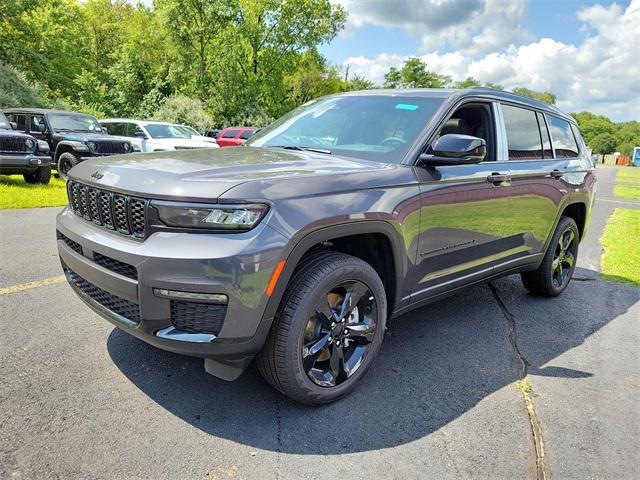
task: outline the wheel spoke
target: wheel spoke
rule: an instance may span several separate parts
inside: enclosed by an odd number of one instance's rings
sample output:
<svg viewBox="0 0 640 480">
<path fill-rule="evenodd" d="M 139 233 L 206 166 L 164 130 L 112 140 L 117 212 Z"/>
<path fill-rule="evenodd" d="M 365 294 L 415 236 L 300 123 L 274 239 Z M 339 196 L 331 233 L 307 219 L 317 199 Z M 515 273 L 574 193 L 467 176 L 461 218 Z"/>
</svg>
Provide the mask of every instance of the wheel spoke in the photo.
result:
<svg viewBox="0 0 640 480">
<path fill-rule="evenodd" d="M 572 230 L 570 230 L 564 234 L 562 238 L 562 244 L 561 242 L 562 251 L 566 253 L 568 249 L 572 242 L 574 238 L 574 234 Z"/>
<path fill-rule="evenodd" d="M 342 379 L 344 371 L 344 351 L 342 346 L 338 346 L 335 342 L 332 348 L 330 359 L 330 366 L 334 384 L 338 384 Z"/>
<path fill-rule="evenodd" d="M 361 323 L 354 323 L 350 324 L 347 324 L 346 327 L 349 331 L 349 338 L 360 337 L 366 339 L 367 342 L 371 342 L 375 334 L 375 325 L 371 324 Z"/>
<path fill-rule="evenodd" d="M 564 258 L 562 263 L 566 263 L 571 269 L 573 267 L 575 260 L 575 258 L 573 254 L 571 253 L 567 253 Z"/>
<path fill-rule="evenodd" d="M 307 371 L 312 368 L 323 349 L 327 346 L 329 342 L 330 334 L 326 333 L 318 340 L 308 346 L 304 347 L 303 355 L 305 368 Z"/>
<path fill-rule="evenodd" d="M 344 318 L 351 309 L 351 292 L 348 291 L 345 295 L 342 304 L 340 311 L 338 315 L 338 321 L 339 321 Z"/>
<path fill-rule="evenodd" d="M 320 321 L 323 326 L 330 328 L 331 323 L 336 321 L 337 316 L 335 310 L 331 306 L 326 300 L 321 300 L 315 305 L 314 309 L 316 313 L 316 318 Z"/>
</svg>

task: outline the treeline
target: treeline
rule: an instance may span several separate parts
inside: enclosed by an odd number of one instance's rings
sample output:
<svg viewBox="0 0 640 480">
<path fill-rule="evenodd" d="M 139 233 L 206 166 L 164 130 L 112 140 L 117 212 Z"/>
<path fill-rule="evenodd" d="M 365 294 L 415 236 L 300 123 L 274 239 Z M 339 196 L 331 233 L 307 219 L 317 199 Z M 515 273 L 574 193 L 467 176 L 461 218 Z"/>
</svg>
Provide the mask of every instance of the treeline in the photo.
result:
<svg viewBox="0 0 640 480">
<path fill-rule="evenodd" d="M 500 85 L 480 82 L 472 78 L 454 82 L 450 77 L 433 72 L 418 58 L 409 58 L 400 68 L 392 68 L 385 74 L 383 85 L 376 85 L 364 78 L 329 64 L 318 51 L 319 46 L 332 40 L 344 26 L 348 15 L 341 6 L 326 0 L 155 0 L 152 8 L 124 0 L 11 0 L 0 2 L 0 107 L 17 105 L 50 106 L 80 110 L 100 116 L 152 118 L 189 124 L 199 129 L 232 124 L 265 125 L 295 107 L 319 96 L 352 90 L 376 88 L 420 88 L 485 86 L 502 90 Z M 630 145 L 640 143 L 637 121 L 621 125 L 585 112 L 576 115 L 587 140 L 596 152 L 611 147 L 615 138 L 615 149 L 627 152 Z M 552 92 L 538 92 L 522 87 L 513 92 L 553 104 L 557 99 Z"/>
</svg>

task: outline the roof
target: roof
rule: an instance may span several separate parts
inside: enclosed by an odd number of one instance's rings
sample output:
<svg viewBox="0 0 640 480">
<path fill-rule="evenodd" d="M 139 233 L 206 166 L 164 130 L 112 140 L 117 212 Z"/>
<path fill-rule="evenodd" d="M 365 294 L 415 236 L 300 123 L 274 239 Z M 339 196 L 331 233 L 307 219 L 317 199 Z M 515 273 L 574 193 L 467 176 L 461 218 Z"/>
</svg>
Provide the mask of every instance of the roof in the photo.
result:
<svg viewBox="0 0 640 480">
<path fill-rule="evenodd" d="M 132 122 L 139 123 L 145 125 L 170 125 L 181 126 L 180 124 L 176 124 L 171 122 L 156 121 L 150 120 L 143 120 L 127 118 L 104 118 L 102 119 L 98 119 L 99 123 L 106 122 Z"/>
<path fill-rule="evenodd" d="M 55 113 L 58 114 L 80 114 L 89 115 L 82 112 L 78 112 L 62 110 L 51 109 L 37 108 L 8 108 L 2 110 L 6 113 L 16 113 L 39 114 Z"/>
<path fill-rule="evenodd" d="M 494 89 L 486 87 L 472 87 L 463 89 L 435 88 L 395 89 L 383 89 L 363 90 L 348 92 L 339 95 L 352 95 L 356 96 L 383 95 L 405 97 L 448 98 L 481 97 L 509 101 L 532 107 L 567 119 L 575 123 L 574 119 L 554 106 L 526 97 L 509 92 Z"/>
</svg>

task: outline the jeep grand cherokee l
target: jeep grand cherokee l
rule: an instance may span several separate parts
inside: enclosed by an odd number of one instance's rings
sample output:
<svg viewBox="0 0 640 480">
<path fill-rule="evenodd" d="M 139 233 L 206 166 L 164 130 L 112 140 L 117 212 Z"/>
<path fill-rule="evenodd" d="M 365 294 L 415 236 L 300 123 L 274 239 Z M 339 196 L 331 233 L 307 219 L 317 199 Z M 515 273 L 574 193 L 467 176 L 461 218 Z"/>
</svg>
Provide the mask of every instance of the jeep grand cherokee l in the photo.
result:
<svg viewBox="0 0 640 480">
<path fill-rule="evenodd" d="M 371 366 L 381 346 L 387 320 L 465 287 L 505 275 L 519 273 L 526 288 L 536 295 L 557 296 L 569 285 L 594 199 L 595 173 L 574 120 L 554 107 L 511 94 L 487 89 L 460 90 L 383 90 L 355 92 L 321 98 L 298 108 L 263 130 L 240 148 L 144 154 L 83 162 L 69 172 L 69 204 L 57 218 L 58 251 L 68 282 L 85 303 L 119 328 L 157 347 L 181 354 L 203 357 L 206 371 L 229 381 L 239 376 L 253 358 L 269 384 L 299 402 L 316 405 L 330 402 L 349 392 Z"/>
<path fill-rule="evenodd" d="M 51 159 L 49 155 L 49 148 L 46 142 L 40 141 L 29 135 L 11 130 L 12 126 L 2 112 L 0 112 L 0 175 L 23 175 L 25 182 L 32 183 L 49 184 L 51 175 Z"/>
<path fill-rule="evenodd" d="M 88 158 L 108 156 L 118 154 L 133 153 L 132 143 L 126 138 L 115 137 L 104 133 L 96 118 L 90 115 L 66 111 L 29 108 L 14 108 L 5 110 L 6 115 L 16 124 L 18 130 L 24 131 L 38 139 L 46 141 L 50 146 L 51 157 L 59 175 L 65 178 L 69 169 Z"/>
</svg>

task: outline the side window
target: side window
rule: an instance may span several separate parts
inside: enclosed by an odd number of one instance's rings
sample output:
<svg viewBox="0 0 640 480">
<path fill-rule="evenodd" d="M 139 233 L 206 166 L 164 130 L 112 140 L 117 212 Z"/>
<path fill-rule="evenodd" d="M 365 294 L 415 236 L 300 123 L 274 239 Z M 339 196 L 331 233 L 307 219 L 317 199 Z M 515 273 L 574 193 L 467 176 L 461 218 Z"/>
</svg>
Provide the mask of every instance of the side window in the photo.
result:
<svg viewBox="0 0 640 480">
<path fill-rule="evenodd" d="M 571 128 L 571 124 L 567 121 L 553 116 L 547 116 L 549 124 L 549 128 L 554 146 L 555 152 L 557 158 L 564 158 L 577 157 L 579 153 L 579 149 Z"/>
<path fill-rule="evenodd" d="M 31 115 L 30 118 L 30 131 L 35 133 L 39 133 L 45 131 L 46 131 L 46 124 L 43 116 L 41 115 Z"/>
<path fill-rule="evenodd" d="M 127 124 L 123 123 L 106 123 L 101 125 L 106 127 L 109 134 L 111 135 L 122 136 L 126 136 L 127 132 Z"/>
<path fill-rule="evenodd" d="M 553 151 L 551 146 L 551 142 L 548 129 L 543 115 L 538 112 L 537 117 L 540 130 L 540 134 L 542 139 L 543 149 L 543 158 L 548 159 L 553 159 Z"/>
<path fill-rule="evenodd" d="M 436 134 L 436 138 L 449 134 L 460 134 L 474 136 L 485 140 L 487 147 L 487 154 L 484 161 L 491 161 L 495 160 L 494 148 L 493 119 L 490 108 L 485 104 L 466 104 L 456 110 L 448 120 L 444 124 Z"/>
<path fill-rule="evenodd" d="M 542 144 L 536 114 L 534 111 L 508 105 L 502 105 L 502 109 L 506 132 L 508 147 L 509 160 L 529 160 L 542 158 Z"/>
<path fill-rule="evenodd" d="M 232 130 L 225 132 L 222 136 L 222 138 L 235 138 L 239 131 L 237 130 Z"/>
<path fill-rule="evenodd" d="M 130 124 L 128 130 L 130 138 L 131 137 L 148 138 L 148 136 L 140 126 L 136 124 Z"/>
<path fill-rule="evenodd" d="M 254 132 L 250 130 L 247 130 L 241 133 L 240 138 L 246 140 L 250 138 L 253 134 Z"/>
<path fill-rule="evenodd" d="M 22 131 L 27 131 L 27 119 L 26 115 L 22 114 L 14 114 L 12 122 L 13 120 L 17 125 L 17 130 Z"/>
</svg>

